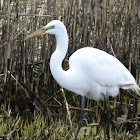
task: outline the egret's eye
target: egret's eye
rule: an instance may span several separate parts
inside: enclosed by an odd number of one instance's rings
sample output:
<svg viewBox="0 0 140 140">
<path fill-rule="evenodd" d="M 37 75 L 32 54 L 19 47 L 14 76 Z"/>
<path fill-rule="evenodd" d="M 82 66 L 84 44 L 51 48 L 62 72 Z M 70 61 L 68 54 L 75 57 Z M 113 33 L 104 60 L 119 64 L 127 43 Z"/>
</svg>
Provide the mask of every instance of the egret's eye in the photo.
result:
<svg viewBox="0 0 140 140">
<path fill-rule="evenodd" d="M 49 27 L 44 27 L 44 29 L 48 30 L 53 29 L 56 27 L 54 26 L 47 26 Z"/>
<path fill-rule="evenodd" d="M 54 29 L 56 27 L 54 26 L 50 26 L 50 29 Z"/>
</svg>

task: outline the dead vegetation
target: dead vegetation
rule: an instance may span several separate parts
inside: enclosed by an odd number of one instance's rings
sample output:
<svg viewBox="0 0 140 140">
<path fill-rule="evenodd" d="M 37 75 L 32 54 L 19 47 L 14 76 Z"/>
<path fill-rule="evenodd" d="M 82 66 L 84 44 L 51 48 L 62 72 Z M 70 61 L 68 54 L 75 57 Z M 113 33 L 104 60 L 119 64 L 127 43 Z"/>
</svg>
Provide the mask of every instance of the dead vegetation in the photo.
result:
<svg viewBox="0 0 140 140">
<path fill-rule="evenodd" d="M 50 57 L 55 48 L 55 40 L 54 36 L 39 36 L 28 41 L 24 41 L 25 36 L 42 27 L 52 20 L 57 19 L 63 21 L 67 28 L 69 36 L 69 49 L 65 60 L 63 64 L 64 69 L 68 68 L 67 62 L 70 55 L 79 48 L 86 46 L 93 46 L 103 50 L 115 56 L 129 69 L 140 85 L 140 40 L 139 36 L 140 30 L 140 15 L 139 0 L 91 0 L 87 1 L 81 0 L 20 0 L 22 1 L 14 0 L 1 0 L 0 11 L 0 39 L 0 54 L 1 58 L 0 63 L 0 102 L 2 107 L 0 119 L 8 118 L 7 121 L 11 120 L 11 113 L 6 113 L 11 111 L 14 122 L 9 124 L 5 121 L 0 121 L 3 124 L 8 125 L 13 124 L 3 129 L 0 128 L 0 137 L 4 138 L 8 138 L 9 134 L 14 140 L 17 135 L 24 140 L 25 136 L 32 139 L 72 139 L 72 137 L 77 125 L 79 112 L 72 107 L 66 111 L 65 105 L 67 102 L 69 106 L 80 107 L 79 96 L 64 90 L 65 94 L 61 91 L 59 86 L 52 77 L 49 68 L 49 63 Z M 121 94 L 115 99 L 110 98 L 109 108 L 114 121 L 115 125 L 112 125 L 111 135 L 112 139 L 139 139 L 140 137 L 139 127 L 140 123 L 140 99 L 135 97 L 134 93 L 128 94 L 121 90 Z M 85 111 L 85 120 L 83 124 L 90 131 L 81 136 L 90 139 L 99 139 L 104 138 L 105 134 L 103 106 L 104 106 L 102 101 L 95 102 L 87 99 L 85 105 L 85 107 L 92 110 Z M 39 127 L 40 129 L 38 136 L 31 133 L 25 133 L 23 130 L 28 127 Z M 33 122 L 31 124 L 39 121 L 40 118 L 41 124 L 45 124 L 41 127 L 34 125 L 29 126 L 28 122 Z M 42 113 L 35 115 L 35 111 Z M 18 125 L 14 124 L 18 121 Z M 61 132 L 60 136 L 57 135 Z"/>
</svg>

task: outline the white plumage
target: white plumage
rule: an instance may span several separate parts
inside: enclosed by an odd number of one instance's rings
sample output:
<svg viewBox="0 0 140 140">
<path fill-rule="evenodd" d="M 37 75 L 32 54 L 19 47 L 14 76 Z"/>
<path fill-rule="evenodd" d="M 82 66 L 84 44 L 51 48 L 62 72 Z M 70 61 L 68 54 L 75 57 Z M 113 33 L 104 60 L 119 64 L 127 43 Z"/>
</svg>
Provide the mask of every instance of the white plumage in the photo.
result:
<svg viewBox="0 0 140 140">
<path fill-rule="evenodd" d="M 68 38 L 67 31 L 63 23 L 57 20 L 52 20 L 54 21 L 49 22 L 46 26 L 35 32 L 26 37 L 25 40 L 43 33 L 54 34 L 56 38 L 57 44 L 56 51 L 52 54 L 50 62 L 50 66 L 51 72 L 54 78 L 62 87 L 74 92 L 82 96 L 81 105 L 81 115 L 79 123 L 79 127 L 76 134 L 75 139 L 76 140 L 80 129 L 81 128 L 83 112 L 84 100 L 84 95 L 88 98 L 96 100 L 103 99 L 105 100 L 105 105 L 107 113 L 107 130 L 108 140 L 110 140 L 109 129 L 110 116 L 109 113 L 107 106 L 107 101 L 106 97 L 110 96 L 114 97 L 118 95 L 119 94 L 119 90 L 120 88 L 125 89 L 131 89 L 135 91 L 136 93 L 140 95 L 140 89 L 137 84 L 133 76 L 132 75 L 122 63 L 117 59 L 111 55 L 105 52 L 98 49 L 92 47 L 88 47 L 82 48 L 73 53 L 69 59 L 69 68 L 67 71 L 63 70 L 62 66 L 62 62 L 65 58 L 68 47 Z"/>
<path fill-rule="evenodd" d="M 68 47 L 68 36 L 67 31 L 65 26 L 62 22 L 57 20 L 52 20 L 54 21 L 49 22 L 46 26 L 37 31 L 36 31 L 25 38 L 25 40 L 43 33 L 54 34 L 56 38 L 57 44 L 56 51 L 52 54 L 50 62 L 50 68 L 53 76 L 56 81 L 63 87 L 80 95 L 96 100 L 103 99 L 103 94 L 107 96 L 112 96 L 114 97 L 118 95 L 119 91 L 120 88 L 125 89 L 131 89 L 135 91 L 136 93 L 140 95 L 140 89 L 137 84 L 133 76 L 121 62 L 113 56 L 105 52 L 98 49 L 92 47 L 88 47 L 82 48 L 74 52 L 69 59 L 69 69 L 65 72 L 62 67 L 62 62 L 65 58 Z"/>
<path fill-rule="evenodd" d="M 69 59 L 69 68 L 66 72 L 62 68 L 62 62 L 66 54 L 68 47 L 68 37 L 66 29 L 63 23 L 59 21 L 55 20 L 47 24 L 46 27 L 54 26 L 54 29 L 47 30 L 46 33 L 50 34 L 54 34 L 56 37 L 57 42 L 57 46 L 55 52 L 52 54 L 50 62 L 50 66 L 52 74 L 55 80 L 63 87 L 80 95 L 96 100 L 103 99 L 103 94 L 107 96 L 117 96 L 119 92 L 119 88 L 126 89 L 130 89 L 135 90 L 139 95 L 139 90 L 140 90 L 136 83 L 134 78 L 132 75 L 122 63 L 117 59 L 111 55 L 105 52 L 95 48 L 89 47 L 82 48 L 73 53 Z"/>
</svg>

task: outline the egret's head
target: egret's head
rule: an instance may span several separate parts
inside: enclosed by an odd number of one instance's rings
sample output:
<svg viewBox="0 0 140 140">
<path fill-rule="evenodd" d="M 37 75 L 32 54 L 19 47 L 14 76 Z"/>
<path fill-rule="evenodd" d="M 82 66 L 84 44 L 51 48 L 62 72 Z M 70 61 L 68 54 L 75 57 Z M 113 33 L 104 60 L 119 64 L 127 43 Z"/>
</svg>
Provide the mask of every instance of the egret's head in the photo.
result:
<svg viewBox="0 0 140 140">
<path fill-rule="evenodd" d="M 28 35 L 25 39 L 26 40 L 33 37 L 38 36 L 38 35 L 48 33 L 49 34 L 53 34 L 57 35 L 59 33 L 64 31 L 65 30 L 66 30 L 64 25 L 61 21 L 57 20 L 54 20 L 50 22 L 44 27 Z"/>
</svg>

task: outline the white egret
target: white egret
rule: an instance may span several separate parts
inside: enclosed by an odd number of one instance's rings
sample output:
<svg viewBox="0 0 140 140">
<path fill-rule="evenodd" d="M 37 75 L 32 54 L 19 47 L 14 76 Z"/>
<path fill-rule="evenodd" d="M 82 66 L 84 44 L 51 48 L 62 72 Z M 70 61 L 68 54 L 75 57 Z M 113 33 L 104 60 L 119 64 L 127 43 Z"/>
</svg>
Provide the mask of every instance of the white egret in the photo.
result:
<svg viewBox="0 0 140 140">
<path fill-rule="evenodd" d="M 52 20 L 54 21 L 49 22 L 46 26 L 37 31 L 36 31 L 25 38 L 25 40 L 26 40 L 33 37 L 43 33 L 54 34 L 56 38 L 57 44 L 56 51 L 52 54 L 50 62 L 50 69 L 53 76 L 56 81 L 64 88 L 68 90 L 76 93 L 82 96 L 81 105 L 81 112 L 79 124 L 79 127 L 76 134 L 75 139 L 76 140 L 82 123 L 83 109 L 85 96 L 88 98 L 96 100 L 103 99 L 105 100 L 105 105 L 107 112 L 108 116 L 107 123 L 107 129 L 108 139 L 110 139 L 109 132 L 109 114 L 107 106 L 107 97 L 110 96 L 114 97 L 118 95 L 119 94 L 119 90 L 120 88 L 125 89 L 131 89 L 140 95 L 140 89 L 131 73 L 130 73 L 124 65 L 117 59 L 111 55 L 105 52 L 98 49 L 92 47 L 88 47 L 82 48 L 73 53 L 69 59 L 69 68 L 67 71 L 63 70 L 62 66 L 62 62 L 65 58 L 68 47 L 68 36 L 67 31 L 65 26 L 62 22 L 57 20 Z"/>
</svg>

